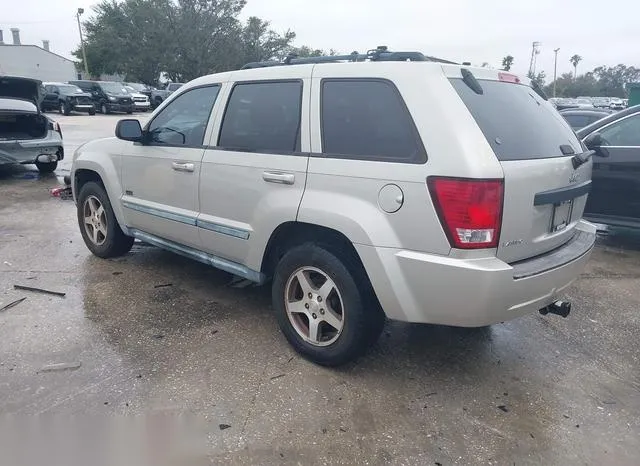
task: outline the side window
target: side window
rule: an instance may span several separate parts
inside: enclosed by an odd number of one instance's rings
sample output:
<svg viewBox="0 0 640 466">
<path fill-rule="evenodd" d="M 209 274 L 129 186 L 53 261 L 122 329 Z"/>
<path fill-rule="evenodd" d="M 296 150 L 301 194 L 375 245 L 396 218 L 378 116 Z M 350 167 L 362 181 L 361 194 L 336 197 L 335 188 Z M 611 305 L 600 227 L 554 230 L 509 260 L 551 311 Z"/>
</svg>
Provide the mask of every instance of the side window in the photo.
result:
<svg viewBox="0 0 640 466">
<path fill-rule="evenodd" d="M 258 152 L 290 153 L 300 149 L 300 131 L 302 88 L 302 82 L 274 82 L 244 83 L 236 84 L 233 89 L 227 105 L 219 137 L 218 146 L 225 149 Z"/>
<path fill-rule="evenodd" d="M 220 89 L 219 85 L 192 89 L 180 95 L 166 106 L 154 119 L 147 129 L 150 145 L 164 145 L 194 147 L 201 147 L 209 118 L 216 98 Z"/>
<path fill-rule="evenodd" d="M 337 157 L 370 160 L 383 160 L 392 162 L 421 163 L 426 162 L 426 155 L 413 121 L 399 93 L 393 84 L 385 80 L 363 79 L 326 79 L 322 81 L 321 98 L 322 149 L 324 154 Z"/>
<path fill-rule="evenodd" d="M 606 144 L 612 146 L 633 146 L 640 147 L 640 113 L 613 124 L 600 132 L 603 139 Z"/>
</svg>

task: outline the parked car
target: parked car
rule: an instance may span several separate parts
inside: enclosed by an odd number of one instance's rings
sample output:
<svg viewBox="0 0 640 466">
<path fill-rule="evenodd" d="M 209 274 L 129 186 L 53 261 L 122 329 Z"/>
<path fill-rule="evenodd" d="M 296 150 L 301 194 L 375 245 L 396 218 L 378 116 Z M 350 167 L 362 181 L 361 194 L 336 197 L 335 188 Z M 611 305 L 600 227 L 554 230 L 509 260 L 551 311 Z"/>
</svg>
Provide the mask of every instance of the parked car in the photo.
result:
<svg viewBox="0 0 640 466">
<path fill-rule="evenodd" d="M 83 91 L 78 87 L 72 84 L 48 82 L 43 84 L 46 92 L 42 101 L 41 106 L 42 111 L 57 110 L 62 114 L 69 115 L 72 111 L 88 113 L 95 116 L 96 111 L 93 102 L 91 94 Z"/>
<path fill-rule="evenodd" d="M 611 114 L 611 111 L 598 109 L 568 109 L 560 111 L 560 113 L 575 131 Z"/>
<path fill-rule="evenodd" d="M 137 92 L 141 94 L 146 95 L 151 101 L 151 97 L 152 91 L 156 90 L 154 87 L 141 83 L 125 82 L 124 85 L 132 88 Z"/>
<path fill-rule="evenodd" d="M 272 280 L 272 305 L 282 331 L 294 348 L 310 360 L 327 365 L 341 364 L 361 354 L 380 334 L 386 317 L 403 321 L 473 327 L 492 324 L 541 310 L 566 316 L 571 305 L 558 299 L 581 272 L 595 243 L 595 227 L 581 218 L 590 184 L 592 161 L 575 134 L 530 81 L 502 71 L 443 63 L 416 52 L 393 53 L 382 50 L 355 58 L 369 62 L 319 64 L 320 58 L 289 59 L 287 64 L 250 64 L 248 69 L 206 76 L 192 81 L 171 96 L 142 129 L 138 120 L 120 120 L 114 138 L 89 142 L 75 152 L 71 175 L 80 230 L 88 249 L 103 259 L 128 253 L 136 238 L 206 263 L 256 283 Z M 353 54 L 330 60 L 353 60 Z"/>
<path fill-rule="evenodd" d="M 557 98 L 553 103 L 557 110 L 561 111 L 561 110 L 578 108 L 578 103 L 577 105 L 576 99 L 568 98 Z"/>
<path fill-rule="evenodd" d="M 594 149 L 599 156 L 594 160 L 592 190 L 588 199 L 585 211 L 585 217 L 597 223 L 640 228 L 640 105 L 612 114 L 576 132 L 589 149 Z"/>
<path fill-rule="evenodd" d="M 164 89 L 154 90 L 151 95 L 151 101 L 154 107 L 158 107 L 163 101 L 167 99 L 167 97 L 184 85 L 183 83 L 168 83 Z"/>
<path fill-rule="evenodd" d="M 131 96 L 133 100 L 134 106 L 134 110 L 146 112 L 151 108 L 151 105 L 149 99 L 145 94 L 139 93 L 133 88 L 125 85 L 125 88 Z"/>
<path fill-rule="evenodd" d="M 594 106 L 591 100 L 587 98 L 579 98 L 575 99 L 575 104 L 577 108 L 594 108 Z"/>
<path fill-rule="evenodd" d="M 32 79 L 18 77 L 2 76 L 0 80 L 0 164 L 35 164 L 41 173 L 51 173 L 56 169 L 58 161 L 64 158 L 62 134 L 59 124 L 51 120 L 41 113 L 40 106 L 44 91 L 41 81 Z"/>
<path fill-rule="evenodd" d="M 594 107 L 599 108 L 604 108 L 609 109 L 610 103 L 610 99 L 606 97 L 597 97 L 592 99 L 592 100 Z"/>
<path fill-rule="evenodd" d="M 82 90 L 91 94 L 94 104 L 98 111 L 104 114 L 115 112 L 122 112 L 130 114 L 133 112 L 134 106 L 132 98 L 121 83 L 105 81 L 98 81 L 81 80 L 77 81 L 70 81 L 69 83 L 80 87 Z"/>
<path fill-rule="evenodd" d="M 609 108 L 613 110 L 621 110 L 625 108 L 626 107 L 622 99 L 618 98 L 612 98 L 609 103 Z"/>
</svg>

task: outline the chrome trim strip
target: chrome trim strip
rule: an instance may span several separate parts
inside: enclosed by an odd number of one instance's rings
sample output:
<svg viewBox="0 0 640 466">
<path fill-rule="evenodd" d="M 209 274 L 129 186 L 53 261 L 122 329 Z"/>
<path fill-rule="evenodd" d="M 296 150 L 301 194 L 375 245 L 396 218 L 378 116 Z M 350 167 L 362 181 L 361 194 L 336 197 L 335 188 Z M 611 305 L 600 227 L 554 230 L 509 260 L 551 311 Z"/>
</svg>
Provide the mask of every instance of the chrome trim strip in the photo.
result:
<svg viewBox="0 0 640 466">
<path fill-rule="evenodd" d="M 226 226 L 219 224 L 199 219 L 196 219 L 196 225 L 197 227 L 212 231 L 226 235 L 246 240 L 249 238 L 250 232 L 245 230 Z"/>
<path fill-rule="evenodd" d="M 122 204 L 124 207 L 144 213 L 156 216 L 178 222 L 186 224 L 196 226 L 196 218 L 186 215 L 178 214 L 155 208 L 141 205 L 133 202 L 124 200 Z"/>
<path fill-rule="evenodd" d="M 123 200 L 122 205 L 127 208 L 148 214 L 201 228 L 234 237 L 246 240 L 249 238 L 250 232 L 246 230 L 230 227 L 216 223 L 203 220 L 183 214 L 178 214 L 164 210 L 146 206 L 131 201 Z"/>
<path fill-rule="evenodd" d="M 142 241 L 198 261 L 235 275 L 257 283 L 262 284 L 267 280 L 263 273 L 252 270 L 241 264 L 208 254 L 204 252 L 167 240 L 158 237 L 135 229 L 130 229 L 130 234 L 136 238 Z"/>
</svg>

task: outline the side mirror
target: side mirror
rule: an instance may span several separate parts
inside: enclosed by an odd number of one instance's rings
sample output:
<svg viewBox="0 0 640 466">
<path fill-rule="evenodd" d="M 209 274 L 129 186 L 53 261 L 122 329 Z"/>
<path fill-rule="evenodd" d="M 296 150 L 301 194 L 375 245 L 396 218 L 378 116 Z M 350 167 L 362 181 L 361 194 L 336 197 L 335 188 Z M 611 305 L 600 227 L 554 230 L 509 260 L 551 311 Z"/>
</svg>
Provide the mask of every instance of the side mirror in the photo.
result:
<svg viewBox="0 0 640 466">
<path fill-rule="evenodd" d="M 139 121 L 135 119 L 124 119 L 119 121 L 118 121 L 115 132 L 116 137 L 123 140 L 135 142 L 142 142 L 143 138 L 143 132 Z"/>
<path fill-rule="evenodd" d="M 596 132 L 591 134 L 584 139 L 584 143 L 588 149 L 595 151 L 595 155 L 601 157 L 609 157 L 609 152 L 606 148 L 606 143 L 602 137 L 600 133 Z"/>
</svg>

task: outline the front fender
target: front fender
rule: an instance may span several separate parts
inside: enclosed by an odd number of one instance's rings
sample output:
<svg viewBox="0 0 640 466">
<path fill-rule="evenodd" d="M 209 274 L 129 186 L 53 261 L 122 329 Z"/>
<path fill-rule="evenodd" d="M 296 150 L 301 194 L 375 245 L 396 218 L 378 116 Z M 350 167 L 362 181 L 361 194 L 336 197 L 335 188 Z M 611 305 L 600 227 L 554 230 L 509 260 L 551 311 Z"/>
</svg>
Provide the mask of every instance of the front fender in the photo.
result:
<svg viewBox="0 0 640 466">
<path fill-rule="evenodd" d="M 115 138 L 108 138 L 89 142 L 82 146 L 75 152 L 71 172 L 71 180 L 73 195 L 76 202 L 78 193 L 77 186 L 78 177 L 76 176 L 79 170 L 88 170 L 97 173 L 100 177 L 107 193 L 117 220 L 124 232 L 126 223 L 121 203 L 121 198 L 124 194 L 122 188 L 120 175 L 121 169 L 123 146 L 121 141 Z"/>
</svg>

